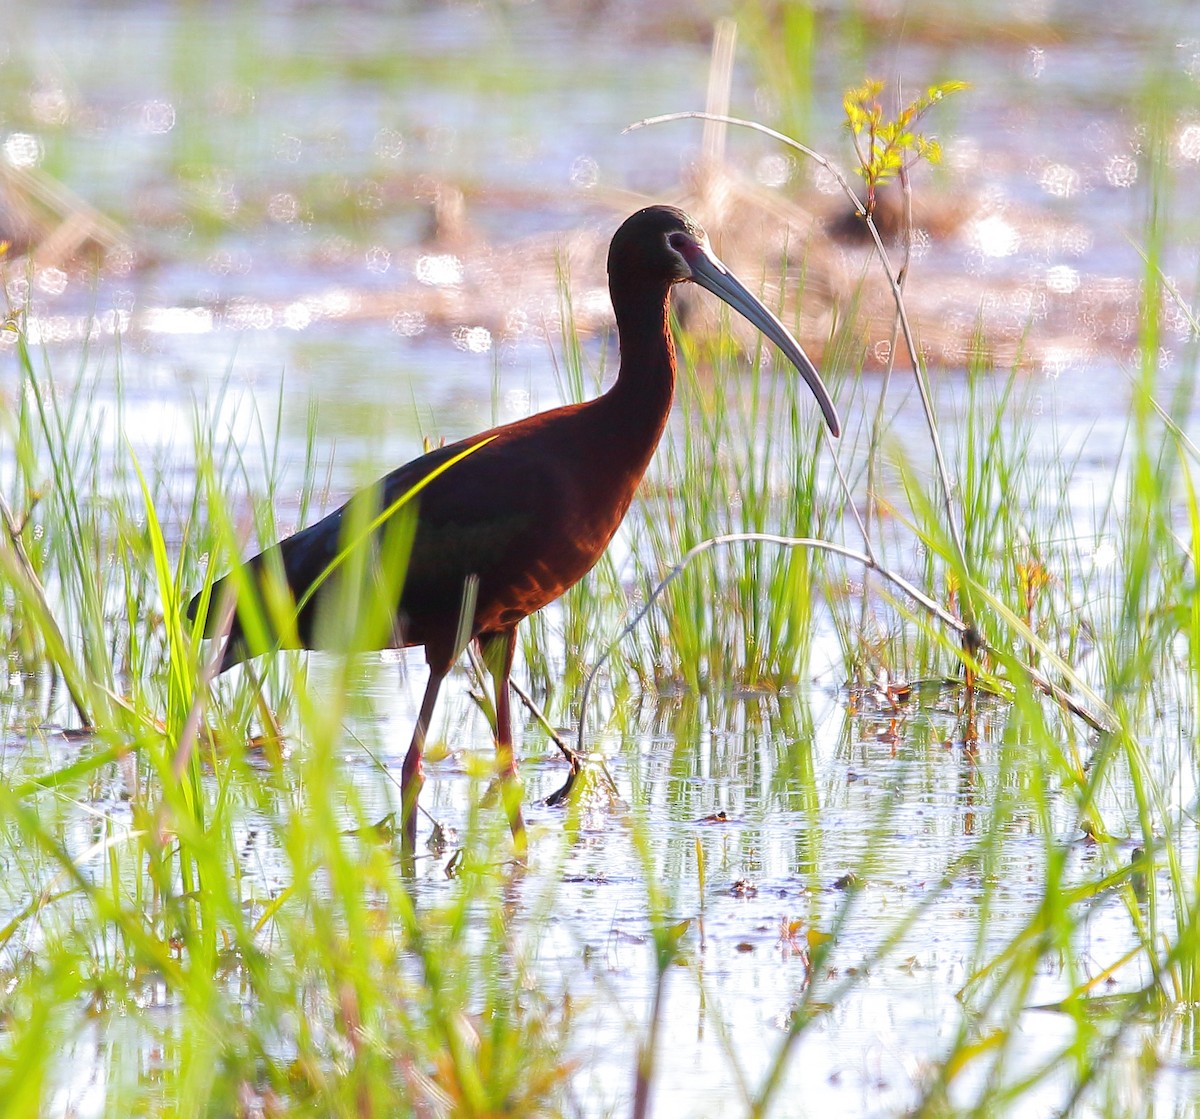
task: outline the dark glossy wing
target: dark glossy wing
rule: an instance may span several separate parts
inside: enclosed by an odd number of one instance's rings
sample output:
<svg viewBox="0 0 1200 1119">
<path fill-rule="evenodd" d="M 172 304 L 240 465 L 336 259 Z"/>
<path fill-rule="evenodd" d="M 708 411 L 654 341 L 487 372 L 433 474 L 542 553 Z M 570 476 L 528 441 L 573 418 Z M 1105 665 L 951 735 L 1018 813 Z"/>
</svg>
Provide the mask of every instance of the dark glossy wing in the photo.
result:
<svg viewBox="0 0 1200 1119">
<path fill-rule="evenodd" d="M 371 514 L 389 508 L 444 464 L 451 463 L 411 499 L 416 503 L 417 521 L 401 595 L 395 610 L 413 644 L 422 644 L 457 627 L 466 579 L 476 576 L 480 594 L 490 601 L 499 589 L 512 589 L 518 617 L 529 611 L 520 605 L 523 582 L 533 581 L 526 597 L 535 609 L 546 597 L 541 585 L 554 580 L 541 572 L 553 558 L 541 556 L 561 534 L 563 513 L 579 505 L 571 470 L 563 468 L 562 446 L 549 446 L 544 435 L 537 435 L 546 421 L 540 415 L 531 422 L 517 423 L 431 452 L 389 473 L 375 486 L 321 520 L 246 561 L 245 568 L 258 577 L 278 564 L 296 601 L 302 601 L 345 546 L 344 534 L 352 503 L 369 499 Z M 301 613 L 297 626 L 303 645 L 313 644 L 318 594 Z M 235 623 L 225 668 L 246 656 L 238 646 L 240 627 Z M 215 581 L 210 602 L 220 602 L 231 576 Z M 212 609 L 205 623 L 205 636 L 213 636 L 219 621 Z M 450 461 L 489 437 L 493 439 L 456 462 Z M 188 606 L 189 617 L 196 617 L 199 595 Z M 359 524 L 369 519 L 365 511 L 352 514 Z"/>
</svg>

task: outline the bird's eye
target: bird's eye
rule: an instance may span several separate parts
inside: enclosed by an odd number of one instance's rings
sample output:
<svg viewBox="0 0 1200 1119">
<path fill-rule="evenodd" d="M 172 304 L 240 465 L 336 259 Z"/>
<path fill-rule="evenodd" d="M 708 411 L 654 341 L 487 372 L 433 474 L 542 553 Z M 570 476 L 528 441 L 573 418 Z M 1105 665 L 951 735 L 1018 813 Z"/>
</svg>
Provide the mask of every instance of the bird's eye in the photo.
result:
<svg viewBox="0 0 1200 1119">
<path fill-rule="evenodd" d="M 669 234 L 667 238 L 668 246 L 681 257 L 686 271 L 680 273 L 681 278 L 691 278 L 692 267 L 699 256 L 703 256 L 703 249 L 694 237 L 685 232 L 678 231 Z"/>
</svg>

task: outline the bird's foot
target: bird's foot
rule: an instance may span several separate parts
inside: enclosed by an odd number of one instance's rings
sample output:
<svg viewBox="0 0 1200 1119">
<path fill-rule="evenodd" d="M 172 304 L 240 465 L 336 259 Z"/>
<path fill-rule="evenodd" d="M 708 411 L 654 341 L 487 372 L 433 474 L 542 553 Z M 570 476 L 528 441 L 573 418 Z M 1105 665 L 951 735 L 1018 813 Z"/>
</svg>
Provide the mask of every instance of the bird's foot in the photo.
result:
<svg viewBox="0 0 1200 1119">
<path fill-rule="evenodd" d="M 576 781 L 584 769 L 585 761 L 583 756 L 556 737 L 556 742 L 568 762 L 570 768 L 569 773 L 563 785 L 556 791 L 544 799 L 543 803 L 549 807 L 556 807 L 566 802 L 570 796 Z"/>
<path fill-rule="evenodd" d="M 578 777 L 582 770 L 573 765 L 563 785 L 557 790 L 545 798 L 543 802 L 547 807 L 556 807 L 562 805 L 569 799 Z"/>
</svg>

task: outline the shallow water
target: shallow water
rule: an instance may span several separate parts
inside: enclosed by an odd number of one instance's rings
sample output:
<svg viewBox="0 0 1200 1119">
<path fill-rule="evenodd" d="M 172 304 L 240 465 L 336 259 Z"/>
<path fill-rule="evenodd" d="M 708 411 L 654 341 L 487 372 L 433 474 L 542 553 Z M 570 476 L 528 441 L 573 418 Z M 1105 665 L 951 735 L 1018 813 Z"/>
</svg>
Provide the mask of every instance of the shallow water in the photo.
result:
<svg viewBox="0 0 1200 1119">
<path fill-rule="evenodd" d="M 795 1043 L 772 1116 L 898 1115 L 919 1103 L 935 1061 L 960 1028 L 988 1029 L 955 994 L 1023 929 L 1042 901 L 1046 839 L 1032 802 L 1016 795 L 996 862 L 984 869 L 977 853 L 1010 778 L 1001 773 L 1006 705 L 984 704 L 976 747 L 963 745 L 957 695 L 950 690 L 900 714 L 869 709 L 850 715 L 844 692 L 814 689 L 795 695 L 747 699 L 679 697 L 629 713 L 624 734 L 608 741 L 607 765 L 624 797 L 635 788 L 659 880 L 669 896 L 668 921 L 690 920 L 679 965 L 668 969 L 656 1072 L 656 1115 L 705 1116 L 740 1113 L 739 1081 L 758 1089 L 799 1006 L 812 1005 L 814 1018 Z M 548 888 L 554 896 L 553 920 L 528 929 L 544 991 L 569 993 L 575 1009 L 567 1058 L 580 1062 L 571 1089 L 582 1115 L 622 1114 L 632 1093 L 633 1047 L 646 1028 L 656 981 L 644 876 L 621 806 L 596 806 L 572 844 L 563 834 L 564 813 L 539 804 L 563 779 L 565 767 L 536 735 L 523 765 L 533 852 L 529 871 L 515 880 L 511 913 L 520 929 Z M 1076 1025 L 1055 1007 L 1079 980 L 1051 958 L 1022 998 L 1026 1008 L 1009 1043 L 1006 1076 L 1016 1080 L 1071 1040 Z M 458 828 L 479 785 L 468 776 L 470 753 L 491 754 L 490 736 L 479 714 L 452 708 L 452 755 L 428 766 L 423 804 L 440 823 Z M 399 703 L 392 667 L 365 679 L 378 718 L 350 728 L 393 773 L 400 768 L 421 671 Z M 1067 797 L 1050 792 L 1052 843 L 1067 853 L 1066 883 L 1087 883 L 1130 856 L 1132 840 L 1102 847 L 1083 836 Z M 1132 944 L 1131 916 L 1119 891 L 1095 896 L 1078 933 L 1080 955 L 1095 972 L 1112 966 Z M 1191 1063 L 1172 1066 L 1155 1079 L 1151 1114 L 1171 1114 L 1200 1088 Z M 397 809 L 398 796 L 361 755 L 347 754 L 375 817 Z M 1052 1113 L 1071 1089 L 1066 1067 L 1021 1099 L 1021 1114 Z M 443 857 L 423 860 L 417 903 L 432 905 L 450 890 Z M 1131 1029 L 1118 1059 L 1132 1062 L 1138 1044 L 1188 1048 L 1184 1036 L 1164 1043 L 1161 1023 Z M 843 918 L 834 953 L 814 976 L 807 936 Z M 1134 991 L 1150 978 L 1143 963 L 1116 968 L 1102 993 Z M 951 1099 L 967 1108 L 984 1085 L 982 1070 L 957 1079 Z M 905 913 L 919 914 L 879 960 L 874 956 Z M 1160 919 L 1167 920 L 1171 892 L 1159 878 Z M 986 895 L 992 908 L 978 943 L 980 902 Z M 706 883 L 701 891 L 696 846 L 703 850 Z M 1195 797 L 1191 783 L 1179 791 L 1182 804 Z"/>
<path fill-rule="evenodd" d="M 606 236 L 637 192 L 670 198 L 697 154 L 698 125 L 678 124 L 621 136 L 633 119 L 702 105 L 708 68 L 708 25 L 616 4 L 600 20 L 539 6 L 255 7 L 217 13 L 141 2 L 110 10 L 83 4 L 26 5 L 7 14 L 5 151 L 58 177 L 129 230 L 138 264 L 33 281 L 30 336 L 44 338 L 55 371 L 75 368 L 84 335 L 98 323 L 92 354 L 98 407 L 110 409 L 109 447 L 146 450 L 188 490 L 194 411 L 229 384 L 217 423 L 239 439 L 260 416 L 270 430 L 278 397 L 285 478 L 299 475 L 311 401 L 334 495 L 419 450 L 423 435 L 458 435 L 559 402 L 557 296 L 548 285 L 544 320 L 485 338 L 475 320 L 430 325 L 361 309 L 380 292 L 450 287 L 468 251 L 423 247 L 431 182 L 457 184 L 467 195 L 470 249 L 585 228 Z M 1006 943 L 1036 905 L 1045 838 L 1031 818 L 1014 818 L 1002 846 L 1005 913 L 990 913 L 984 946 L 978 948 L 979 880 L 966 873 L 935 895 L 949 861 L 972 850 L 998 786 L 1002 711 L 972 752 L 962 744 L 953 705 L 902 717 L 848 713 L 836 640 L 824 624 L 813 659 L 815 685 L 778 699 L 667 699 L 625 716 L 625 731 L 603 739 L 622 797 L 636 787 L 675 919 L 691 919 L 684 959 L 668 976 L 655 1114 L 708 1117 L 742 1107 L 733 1066 L 756 1088 L 799 1000 L 860 966 L 896 914 L 930 897 L 929 908 L 888 955 L 799 1037 L 773 1115 L 897 1115 L 911 1107 L 967 1011 L 955 995 L 978 959 Z M 980 223 L 917 259 L 935 278 L 963 272 L 1005 283 L 1050 271 L 1067 296 L 1081 277 L 1128 283 L 1141 275 L 1137 243 L 1146 202 L 1145 136 L 1131 107 L 1154 60 L 1195 93 L 1200 18 L 1189 4 L 1106 14 L 1081 5 L 1028 6 L 991 37 L 908 38 L 865 51 L 841 40 L 817 54 L 812 142 L 835 149 L 845 75 L 900 70 L 908 84 L 969 75 L 975 89 L 947 106 L 948 169 L 933 181 L 990 206 Z M 556 875 L 559 919 L 540 937 L 539 960 L 582 1005 L 569 1054 L 581 1062 L 572 1087 L 584 1115 L 622 1114 L 655 981 L 642 870 L 618 813 L 600 809 L 568 852 L 558 811 L 532 806 L 533 864 L 523 888 L 531 894 Z M 1129 394 L 1122 354 L 1048 364 L 1023 387 L 1035 458 L 1081 457 L 1070 497 L 1082 534 L 1111 491 L 1125 436 Z M 473 789 L 463 755 L 492 749 L 458 678 L 438 720 L 457 752 L 431 767 L 423 804 L 439 819 L 458 827 Z M 397 770 L 423 682 L 418 658 L 402 687 L 388 662 L 366 684 L 369 718 L 349 728 Z M 1014 1079 L 1071 1038 L 1071 1019 L 1039 1007 L 1064 997 L 1072 979 L 1049 966 L 1027 998 L 1007 1075 Z M 125 1044 L 135 1063 L 155 1060 L 126 1022 L 81 1042 L 53 1114 L 100 1114 L 105 1096 L 88 1053 Z M 1187 1114 L 1199 1087 L 1186 1038 L 1150 1024 L 1130 1034 L 1172 1055 L 1143 1105 L 1148 1114 Z M 1098 901 L 1083 929 L 1098 972 L 1132 944 L 1128 913 L 1116 898 Z M 19 742 L 4 734 L 3 770 L 10 781 L 67 763 L 80 747 L 55 737 Z M 125 824 L 120 775 L 107 772 L 71 835 L 80 852 L 95 842 L 94 813 Z M 1049 830 L 1083 881 L 1098 860 L 1063 801 L 1054 799 Z M 555 790 L 564 773 L 537 732 L 527 733 L 523 768 L 531 803 Z M 848 905 L 830 975 L 810 977 L 805 947 L 787 928 L 825 928 Z M 912 456 L 924 455 L 925 434 L 913 394 L 899 378 L 892 390 L 896 435 Z M 1180 232 L 1166 258 L 1186 283 L 1194 271 L 1196 200 L 1178 197 Z M 759 117 L 772 95 L 744 58 L 733 74 L 733 111 Z M 378 817 L 395 808 L 394 791 L 360 752 L 346 752 Z M 732 158 L 770 181 L 777 152 L 754 137 L 732 137 Z M 966 391 L 966 374 L 947 369 L 935 380 L 938 408 L 950 431 Z M 1192 174 L 1200 146 L 1182 115 L 1167 136 L 1180 178 Z M 1066 1071 L 1023 1102 L 1022 1115 L 1054 1109 L 1070 1088 Z M 1187 325 L 1176 322 L 1164 343 L 1164 393 L 1170 393 Z M 420 889 L 446 891 L 440 863 L 431 859 Z M 1134 965 L 1113 975 L 1120 991 L 1148 979 Z M 1022 235 L 1007 207 L 1046 216 Z M 838 881 L 864 866 L 886 868 L 847 890 Z M 259 866 L 265 889 L 281 885 L 269 853 Z M 11 362 L 0 357 L 0 393 L 10 394 Z M 598 370 L 606 344 L 598 336 L 585 349 Z M 704 851 L 707 885 L 700 891 L 695 844 Z M 1183 779 L 1175 803 L 1191 804 L 1196 790 Z M 955 1086 L 967 1107 L 978 1082 Z M 118 365 L 124 409 L 115 420 Z M 1117 1061 L 1137 1061 L 1130 1040 Z"/>
</svg>

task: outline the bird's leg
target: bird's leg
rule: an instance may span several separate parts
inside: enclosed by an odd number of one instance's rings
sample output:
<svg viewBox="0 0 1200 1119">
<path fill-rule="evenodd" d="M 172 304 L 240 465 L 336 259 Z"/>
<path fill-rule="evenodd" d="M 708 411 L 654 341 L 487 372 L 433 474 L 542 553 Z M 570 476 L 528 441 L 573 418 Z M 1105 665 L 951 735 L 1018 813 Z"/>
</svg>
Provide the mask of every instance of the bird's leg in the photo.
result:
<svg viewBox="0 0 1200 1119">
<path fill-rule="evenodd" d="M 419 795 L 424 782 L 422 760 L 426 736 L 445 671 L 431 664 L 430 672 L 410 746 L 403 763 L 401 779 L 401 852 L 410 859 L 414 856 L 416 847 L 416 820 Z"/>
<path fill-rule="evenodd" d="M 526 847 L 525 827 L 521 810 L 523 792 L 518 776 L 514 753 L 511 720 L 511 692 L 509 683 L 515 648 L 516 629 L 514 628 L 482 638 L 480 644 L 484 659 L 493 678 L 495 698 L 497 767 L 500 792 L 518 853 L 523 854 Z"/>
</svg>

